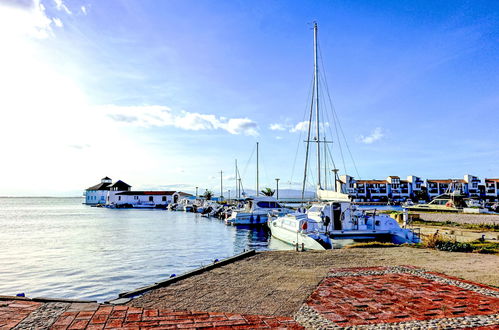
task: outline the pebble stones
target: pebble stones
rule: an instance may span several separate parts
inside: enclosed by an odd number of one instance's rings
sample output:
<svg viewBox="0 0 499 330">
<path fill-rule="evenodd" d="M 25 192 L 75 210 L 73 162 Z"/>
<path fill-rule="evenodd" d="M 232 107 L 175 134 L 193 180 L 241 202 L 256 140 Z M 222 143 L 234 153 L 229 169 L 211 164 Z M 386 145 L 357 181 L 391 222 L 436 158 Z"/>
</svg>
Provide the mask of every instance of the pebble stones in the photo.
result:
<svg viewBox="0 0 499 330">
<path fill-rule="evenodd" d="M 33 312 L 27 317 L 18 324 L 14 329 L 42 329 L 49 328 L 58 318 L 70 305 L 70 303 L 58 302 L 50 302 L 44 304 L 37 309 Z"/>
</svg>

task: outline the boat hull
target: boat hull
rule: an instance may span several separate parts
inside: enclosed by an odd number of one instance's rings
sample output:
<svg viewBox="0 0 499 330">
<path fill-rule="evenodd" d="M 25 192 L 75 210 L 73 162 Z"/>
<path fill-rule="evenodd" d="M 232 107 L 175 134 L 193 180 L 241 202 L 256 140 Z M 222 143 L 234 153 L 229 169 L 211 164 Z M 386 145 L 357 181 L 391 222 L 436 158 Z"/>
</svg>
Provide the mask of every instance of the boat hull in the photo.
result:
<svg viewBox="0 0 499 330">
<path fill-rule="evenodd" d="M 294 232 L 276 225 L 270 224 L 270 229 L 272 237 L 291 245 L 296 246 L 301 249 L 310 250 L 325 250 L 329 247 L 330 249 L 331 241 L 326 237 L 322 237 L 324 239 L 324 243 L 322 244 L 317 240 L 321 237 L 314 238 L 312 236 L 298 232 Z"/>
</svg>

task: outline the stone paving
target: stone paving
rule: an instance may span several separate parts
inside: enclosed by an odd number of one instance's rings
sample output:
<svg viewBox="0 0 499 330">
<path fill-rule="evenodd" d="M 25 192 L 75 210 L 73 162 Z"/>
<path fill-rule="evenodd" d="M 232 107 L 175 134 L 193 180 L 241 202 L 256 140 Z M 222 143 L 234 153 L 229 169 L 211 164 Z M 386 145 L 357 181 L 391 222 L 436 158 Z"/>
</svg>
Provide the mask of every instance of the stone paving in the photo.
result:
<svg viewBox="0 0 499 330">
<path fill-rule="evenodd" d="M 43 303 L 21 298 L 17 300 L 0 297 L 0 329 L 142 329 L 194 329 L 207 328 L 230 329 L 260 329 L 271 328 L 294 329 L 334 329 L 338 328 L 357 329 L 499 329 L 499 289 L 408 266 L 374 267 L 332 269 L 308 298 L 293 318 L 287 317 L 215 312 L 178 311 L 163 309 L 156 309 L 119 305 L 60 302 L 49 302 Z"/>
<path fill-rule="evenodd" d="M 298 313 L 296 319 L 303 325 L 314 328 L 336 327 L 387 328 L 393 327 L 422 328 L 455 328 L 489 326 L 499 326 L 499 290 L 490 287 L 411 267 L 373 267 L 365 268 L 333 269 L 311 295 Z"/>
</svg>

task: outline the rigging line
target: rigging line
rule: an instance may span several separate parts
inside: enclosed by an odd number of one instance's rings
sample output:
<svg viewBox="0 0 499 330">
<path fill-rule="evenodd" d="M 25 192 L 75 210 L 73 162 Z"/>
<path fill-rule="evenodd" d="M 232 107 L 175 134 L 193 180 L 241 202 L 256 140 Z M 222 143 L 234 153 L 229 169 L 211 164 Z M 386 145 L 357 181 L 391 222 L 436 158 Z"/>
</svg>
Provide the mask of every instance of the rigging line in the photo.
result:
<svg viewBox="0 0 499 330">
<path fill-rule="evenodd" d="M 301 144 L 303 132 L 300 130 L 299 134 L 299 138 L 298 140 L 293 163 L 292 170 L 289 182 L 290 182 L 290 189 L 291 189 L 296 163 L 299 151 L 299 148 Z M 303 112 L 302 121 L 304 121 L 305 120 L 308 108 L 308 105 L 312 91 L 313 83 L 313 77 L 309 86 L 309 87 L 307 95 L 307 100 L 306 104 L 305 109 Z"/>
<path fill-rule="evenodd" d="M 339 119 L 338 115 L 332 102 L 332 99 L 329 90 L 326 76 L 325 75 L 325 71 L 323 68 L 324 74 L 324 79 L 325 81 L 326 89 L 333 114 L 336 118 L 342 135 L 345 142 L 345 145 L 349 154 L 355 169 L 356 173 L 360 180 L 360 175 L 357 168 L 356 163 L 350 150 L 349 145 L 340 122 Z M 319 44 L 319 52 L 321 60 L 322 67 L 324 68 L 323 62 L 322 59 L 322 55 L 321 50 Z"/>
<path fill-rule="evenodd" d="M 339 134 L 338 123 L 337 116 L 335 116 L 335 113 L 333 107 L 332 109 L 332 104 L 330 101 L 330 105 L 332 112 L 333 117 L 332 120 L 334 125 L 336 136 L 337 141 L 339 148 L 341 158 L 343 166 L 343 169 L 346 174 L 347 171 L 347 167 L 345 161 L 342 144 L 341 141 Z M 323 78 L 323 81 L 326 87 L 326 93 L 329 97 L 330 96 L 329 91 L 327 85 L 327 81 L 326 83 Z M 331 127 L 329 127 L 330 131 L 333 136 Z"/>
<path fill-rule="evenodd" d="M 350 149 L 346 138 L 340 122 L 336 111 L 334 105 L 333 105 L 331 96 L 329 92 L 329 88 L 328 86 L 327 79 L 324 75 L 324 77 L 326 88 L 326 90 L 331 107 L 333 114 L 336 118 L 338 122 L 338 125 L 342 134 L 347 149 L 355 169 L 356 173 L 360 180 L 360 174 L 359 174 L 357 166 Z M 319 46 L 319 53 L 324 74 L 325 76 L 325 71 L 323 63 L 322 55 L 320 45 Z"/>
<path fill-rule="evenodd" d="M 246 175 L 246 172 L 248 168 L 249 164 L 252 159 L 254 153 L 256 149 L 256 145 L 255 144 L 251 153 L 250 157 L 247 162 L 244 169 L 243 174 L 244 175 Z"/>
<path fill-rule="evenodd" d="M 302 191 L 302 201 L 304 198 L 305 186 L 307 174 L 308 159 L 309 153 L 309 148 L 311 131 L 311 127 L 313 110 L 314 102 L 315 90 L 313 90 L 312 93 L 312 101 L 310 104 L 310 113 L 308 126 L 308 130 L 306 146 L 305 164 Z M 315 79 L 317 79 L 314 74 L 314 82 L 315 84 Z"/>
<path fill-rule="evenodd" d="M 243 185 L 243 181 L 240 174 L 239 169 L 237 170 L 240 181 L 241 179 L 240 184 L 240 191 L 241 189 L 240 195 L 241 193 L 241 196 L 244 191 L 245 193 Z M 236 186 L 238 183 L 239 182 L 236 182 Z"/>
</svg>

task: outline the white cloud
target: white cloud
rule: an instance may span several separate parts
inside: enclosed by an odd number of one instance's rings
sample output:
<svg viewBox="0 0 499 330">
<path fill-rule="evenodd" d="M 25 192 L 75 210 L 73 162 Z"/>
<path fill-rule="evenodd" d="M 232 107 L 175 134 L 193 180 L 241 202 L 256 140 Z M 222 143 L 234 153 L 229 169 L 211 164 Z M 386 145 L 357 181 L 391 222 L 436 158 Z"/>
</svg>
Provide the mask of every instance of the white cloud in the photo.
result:
<svg viewBox="0 0 499 330">
<path fill-rule="evenodd" d="M 274 137 L 278 140 L 280 140 L 284 138 L 280 136 L 279 136 Z"/>
<path fill-rule="evenodd" d="M 58 18 L 53 18 L 52 20 L 57 27 L 63 27 L 63 25 L 62 21 Z"/>
<path fill-rule="evenodd" d="M 382 128 L 378 127 L 376 127 L 371 133 L 370 135 L 366 136 L 361 135 L 358 139 L 361 142 L 366 144 L 370 144 L 383 138 L 384 136 L 384 134 Z"/>
<path fill-rule="evenodd" d="M 61 10 L 65 11 L 68 15 L 71 15 L 72 13 L 69 9 L 64 3 L 63 0 L 54 0 L 54 2 L 56 6 L 57 10 L 61 11 Z"/>
<path fill-rule="evenodd" d="M 284 125 L 277 123 L 273 124 L 272 124 L 269 126 L 270 130 L 277 130 L 282 131 L 286 130 L 286 127 Z"/>
<path fill-rule="evenodd" d="M 19 4 L 15 6 L 9 6 L 4 3 L 0 3 L 0 39 L 3 39 L 5 44 L 9 44 L 11 48 L 13 43 L 19 43 L 22 38 L 26 36 L 32 38 L 43 39 L 47 38 L 53 34 L 51 24 L 53 23 L 51 19 L 47 17 L 45 7 L 41 4 L 39 0 L 33 0 L 32 2 Z"/>
<path fill-rule="evenodd" d="M 87 10 L 85 6 L 81 6 L 80 8 L 81 12 L 85 15 L 87 15 Z"/>
<path fill-rule="evenodd" d="M 229 119 L 220 117 L 210 114 L 203 114 L 192 112 L 182 111 L 174 112 L 170 107 L 156 105 L 148 106 L 127 106 L 108 105 L 99 107 L 100 111 L 115 121 L 129 125 L 145 127 L 154 127 L 171 126 L 187 130 L 209 130 L 222 129 L 231 134 L 237 135 L 242 134 L 252 136 L 258 136 L 258 125 L 253 121 L 247 118 L 233 118 Z"/>
<path fill-rule="evenodd" d="M 304 121 L 297 123 L 295 126 L 290 129 L 290 132 L 295 132 L 306 131 L 308 130 L 309 122 L 310 121 Z"/>
</svg>

